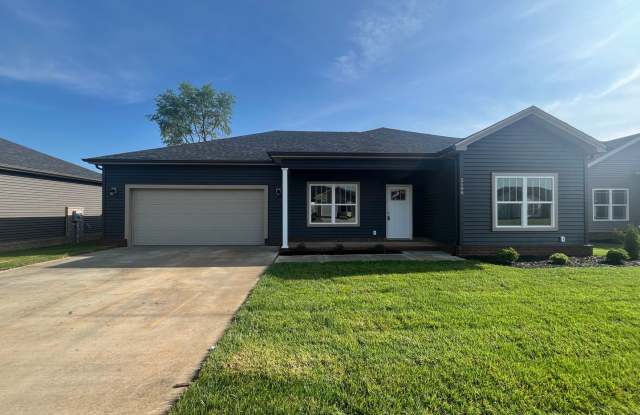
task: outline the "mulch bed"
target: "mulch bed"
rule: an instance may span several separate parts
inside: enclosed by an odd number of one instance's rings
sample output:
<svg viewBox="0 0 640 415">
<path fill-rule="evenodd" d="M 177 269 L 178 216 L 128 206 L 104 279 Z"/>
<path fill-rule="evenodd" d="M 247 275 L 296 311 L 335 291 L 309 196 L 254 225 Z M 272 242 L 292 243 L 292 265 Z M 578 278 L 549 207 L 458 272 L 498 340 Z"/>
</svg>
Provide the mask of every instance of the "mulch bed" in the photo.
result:
<svg viewBox="0 0 640 415">
<path fill-rule="evenodd" d="M 555 265 L 549 259 L 541 260 L 522 260 L 513 264 L 514 267 L 523 268 L 545 268 L 568 267 L 627 267 L 640 266 L 640 261 L 626 261 L 624 265 L 612 265 L 606 262 L 606 258 L 602 257 L 591 256 L 589 257 L 569 257 L 570 262 L 566 265 Z"/>
</svg>

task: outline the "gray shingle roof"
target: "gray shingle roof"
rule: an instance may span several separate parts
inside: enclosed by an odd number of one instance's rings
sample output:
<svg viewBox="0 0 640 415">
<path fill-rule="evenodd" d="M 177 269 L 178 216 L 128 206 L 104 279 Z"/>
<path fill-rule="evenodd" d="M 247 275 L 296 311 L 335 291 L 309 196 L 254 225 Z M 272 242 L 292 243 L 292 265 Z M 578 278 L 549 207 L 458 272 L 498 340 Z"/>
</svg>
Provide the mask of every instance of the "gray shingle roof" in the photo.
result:
<svg viewBox="0 0 640 415">
<path fill-rule="evenodd" d="M 362 132 L 273 131 L 211 141 L 116 154 L 86 159 L 85 161 L 96 163 L 113 161 L 148 162 L 172 161 L 181 162 L 215 161 L 226 162 L 271 162 L 270 153 L 378 154 L 384 155 L 391 154 L 405 155 L 420 154 L 437 154 L 461 139 L 386 128 L 380 128 Z"/>
<path fill-rule="evenodd" d="M 606 145 L 608 150 L 613 150 L 639 137 L 640 135 L 640 134 L 634 134 L 629 136 L 628 136 L 616 139 L 615 139 L 605 142 Z"/>
<path fill-rule="evenodd" d="M 4 139 L 0 138 L 0 169 L 29 172 L 50 176 L 63 177 L 100 182 L 101 180 L 101 175 L 88 169 L 48 155 Z"/>
</svg>

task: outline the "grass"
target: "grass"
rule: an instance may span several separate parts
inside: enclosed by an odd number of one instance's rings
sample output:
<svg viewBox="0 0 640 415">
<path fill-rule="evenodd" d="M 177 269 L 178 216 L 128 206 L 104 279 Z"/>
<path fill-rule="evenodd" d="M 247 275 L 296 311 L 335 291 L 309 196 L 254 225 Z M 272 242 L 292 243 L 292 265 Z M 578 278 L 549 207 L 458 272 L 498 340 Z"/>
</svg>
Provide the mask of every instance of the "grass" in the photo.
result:
<svg viewBox="0 0 640 415">
<path fill-rule="evenodd" d="M 197 379 L 172 408 L 172 414 L 312 413 L 316 414 L 463 413 L 467 414 L 578 413 L 619 414 L 640 413 L 640 276 L 636 269 L 611 267 L 584 269 L 568 268 L 527 270 L 472 262 L 454 263 L 383 262 L 375 263 L 278 264 L 271 267 L 236 316 L 233 323 L 204 364 Z"/>
<path fill-rule="evenodd" d="M 607 253 L 610 249 L 617 248 L 622 248 L 622 244 L 610 243 L 594 243 L 593 254 L 595 256 L 601 257 L 605 257 Z"/>
<path fill-rule="evenodd" d="M 111 246 L 98 242 L 83 242 L 85 243 L 61 245 L 39 248 L 24 249 L 20 250 L 4 252 L 0 252 L 0 271 L 51 260 L 58 259 L 89 252 L 110 248 Z"/>
</svg>

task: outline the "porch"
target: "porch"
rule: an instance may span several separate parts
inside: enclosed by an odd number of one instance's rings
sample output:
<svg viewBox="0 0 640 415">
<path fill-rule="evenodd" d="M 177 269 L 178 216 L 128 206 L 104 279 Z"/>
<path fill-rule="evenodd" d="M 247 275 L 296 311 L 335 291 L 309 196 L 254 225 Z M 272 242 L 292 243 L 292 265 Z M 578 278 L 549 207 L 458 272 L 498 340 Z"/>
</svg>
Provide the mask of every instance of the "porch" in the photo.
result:
<svg viewBox="0 0 640 415">
<path fill-rule="evenodd" d="M 315 163 L 306 161 L 303 167 L 282 163 L 282 250 L 288 250 L 301 248 L 320 252 L 337 250 L 356 251 L 385 250 L 390 251 L 419 250 L 451 250 L 457 240 L 457 224 L 456 173 L 454 160 L 438 159 L 434 160 L 405 160 L 393 163 L 387 160 L 368 162 L 349 160 L 325 160 Z"/>
</svg>

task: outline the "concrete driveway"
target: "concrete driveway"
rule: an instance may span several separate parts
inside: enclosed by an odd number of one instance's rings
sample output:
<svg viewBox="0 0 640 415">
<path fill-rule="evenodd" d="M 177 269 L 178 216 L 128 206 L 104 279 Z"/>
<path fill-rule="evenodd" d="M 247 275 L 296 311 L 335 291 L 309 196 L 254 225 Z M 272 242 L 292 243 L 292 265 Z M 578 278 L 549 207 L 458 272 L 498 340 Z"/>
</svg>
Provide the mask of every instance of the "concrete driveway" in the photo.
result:
<svg viewBox="0 0 640 415">
<path fill-rule="evenodd" d="M 265 247 L 147 247 L 114 249 L 74 258 L 0 272 L 0 405 L 2 413 L 69 413 L 88 414 L 121 413 L 162 413 L 183 389 L 173 386 L 190 381 L 209 348 L 217 341 L 267 265 L 272 264 L 276 250 Z"/>
</svg>

